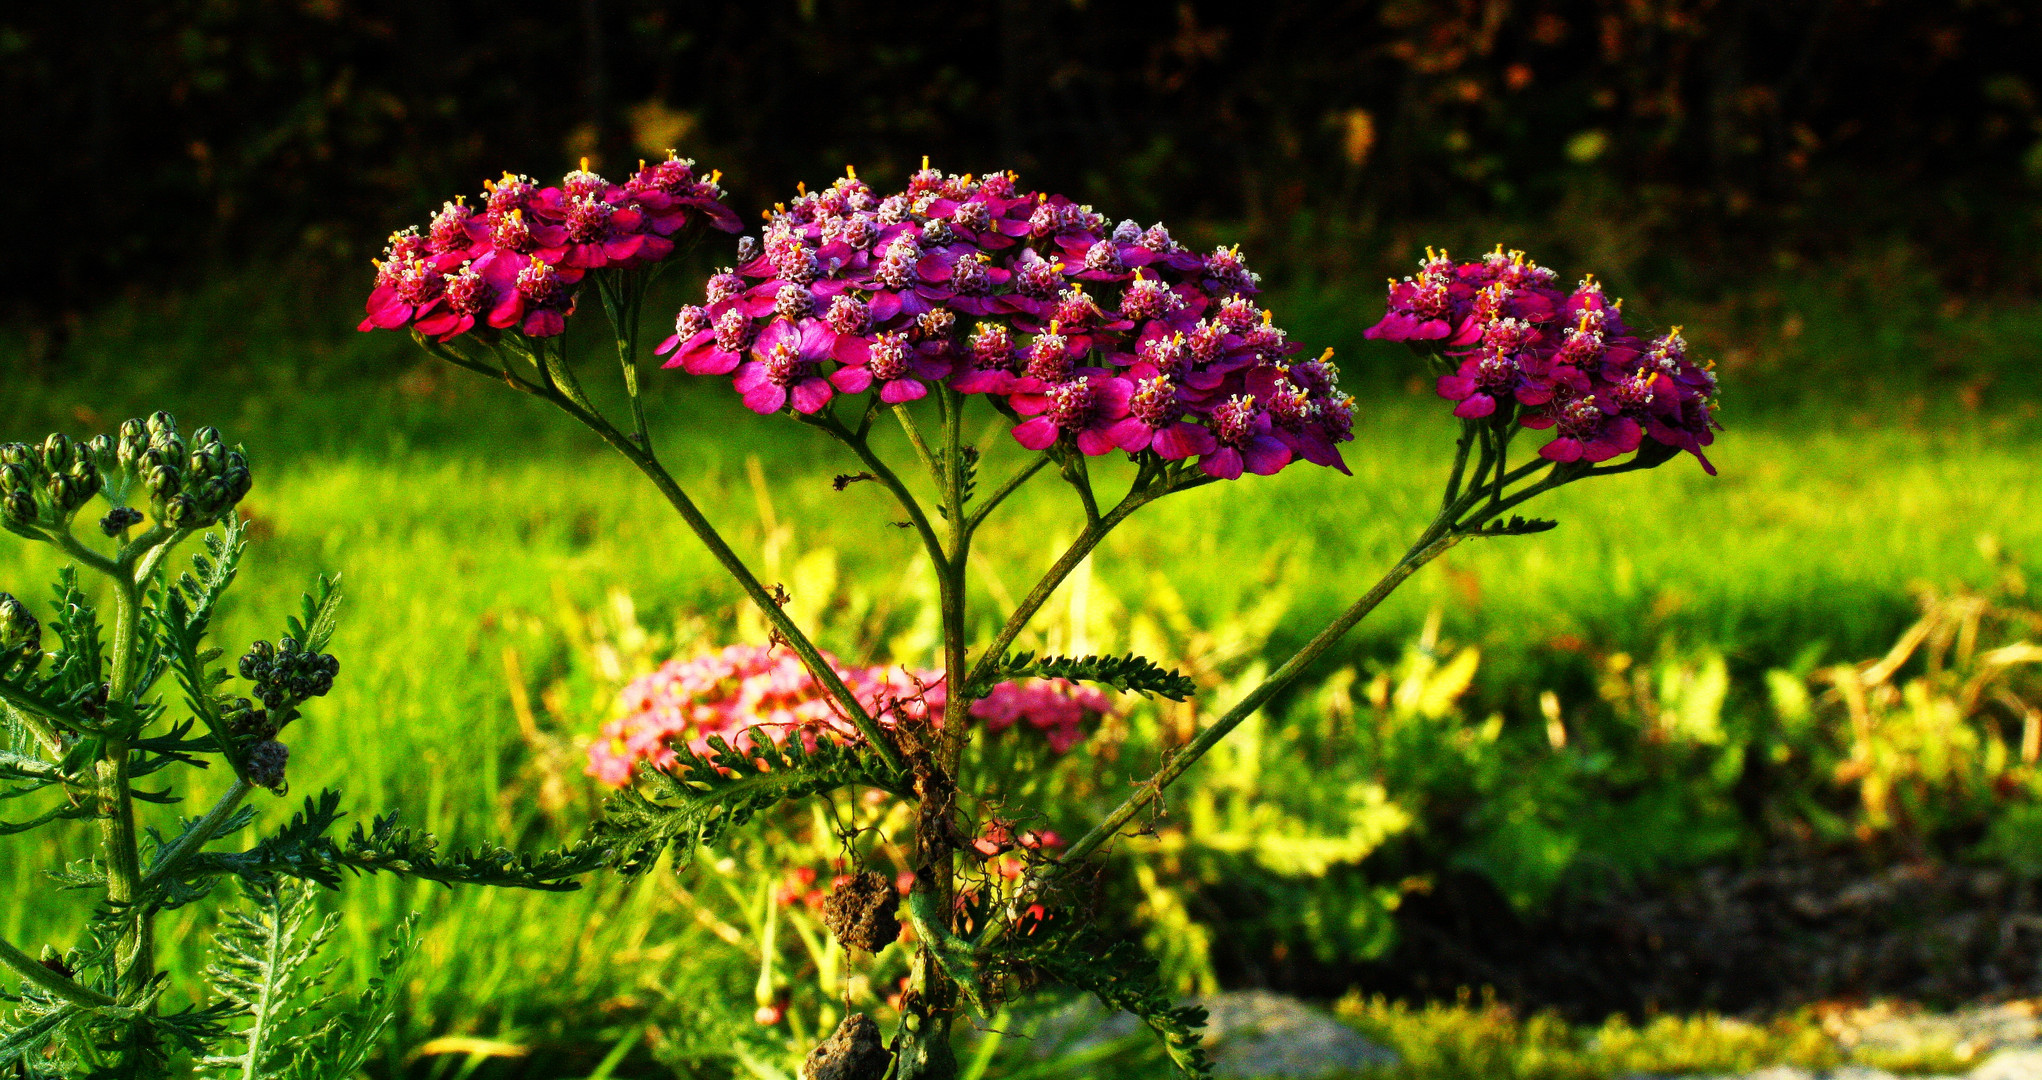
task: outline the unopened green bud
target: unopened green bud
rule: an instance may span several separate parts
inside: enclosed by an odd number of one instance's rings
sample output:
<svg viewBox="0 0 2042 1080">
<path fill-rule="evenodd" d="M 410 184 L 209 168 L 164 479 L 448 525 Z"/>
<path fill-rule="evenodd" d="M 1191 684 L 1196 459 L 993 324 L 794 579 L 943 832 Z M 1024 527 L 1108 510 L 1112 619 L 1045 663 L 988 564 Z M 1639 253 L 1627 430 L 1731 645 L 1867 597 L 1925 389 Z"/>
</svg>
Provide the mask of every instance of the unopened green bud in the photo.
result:
<svg viewBox="0 0 2042 1080">
<path fill-rule="evenodd" d="M 10 594 L 0 591 L 0 647 L 15 647 L 25 643 L 41 643 L 41 626 L 26 606 Z"/>
<path fill-rule="evenodd" d="M 188 528 L 201 523 L 202 515 L 192 499 L 182 494 L 171 496 L 165 503 L 162 516 L 164 523 L 174 528 Z"/>
<path fill-rule="evenodd" d="M 168 462 L 182 464 L 187 460 L 188 450 L 184 442 L 174 434 L 168 437 L 154 442 L 154 447 L 162 452 Z"/>
<path fill-rule="evenodd" d="M 76 501 L 67 503 L 67 509 L 74 509 L 89 501 L 103 489 L 104 483 L 103 475 L 90 458 L 81 458 L 70 467 L 66 474 L 72 485 L 71 497 Z"/>
<path fill-rule="evenodd" d="M 27 471 L 23 466 L 15 464 L 0 465 L 0 494 L 10 494 L 17 491 L 26 491 L 31 489 L 32 481 Z"/>
<path fill-rule="evenodd" d="M 172 496 L 183 487 L 183 477 L 176 469 L 166 465 L 153 468 L 145 475 L 144 482 L 152 497 L 160 500 Z"/>
<path fill-rule="evenodd" d="M 0 446 L 0 463 L 20 465 L 26 467 L 35 464 L 32 457 L 30 447 L 22 443 L 9 443 Z"/>
<path fill-rule="evenodd" d="M 36 521 L 39 516 L 35 499 L 30 493 L 24 490 L 9 493 L 0 499 L 0 518 L 13 525 L 28 525 Z"/>
<path fill-rule="evenodd" d="M 121 465 L 133 468 L 148 445 L 148 436 L 146 427 L 142 421 L 130 419 L 122 424 L 118 442 L 118 460 Z"/>
<path fill-rule="evenodd" d="M 186 461 L 191 472 L 197 478 L 210 478 L 219 476 L 224 469 L 225 461 L 223 452 L 215 446 L 203 446 L 192 453 Z"/>
<path fill-rule="evenodd" d="M 66 468 L 75 460 L 75 448 L 69 439 L 61 433 L 49 435 L 42 446 L 42 460 L 45 468 L 55 472 Z"/>
<path fill-rule="evenodd" d="M 84 444 L 84 456 L 103 469 L 113 468 L 116 463 L 115 442 L 113 438 L 104 434 L 92 438 Z"/>
<path fill-rule="evenodd" d="M 213 478 L 205 481 L 198 489 L 197 500 L 209 517 L 215 517 L 222 513 L 233 505 L 231 489 L 225 481 L 219 478 Z"/>
<path fill-rule="evenodd" d="M 157 411 L 148 418 L 145 426 L 152 443 L 176 437 L 177 431 L 174 418 L 164 411 Z"/>
<path fill-rule="evenodd" d="M 7 674 L 15 670 L 33 671 L 42 661 L 40 625 L 25 605 L 9 594 L 0 591 L 0 674 Z"/>
<path fill-rule="evenodd" d="M 206 425 L 193 433 L 192 440 L 193 444 L 198 447 L 215 447 L 221 445 L 221 436 L 217 429 Z"/>
<path fill-rule="evenodd" d="M 224 479 L 230 490 L 231 502 L 237 506 L 246 497 L 252 486 L 252 477 L 248 470 L 243 469 L 230 469 Z"/>
</svg>

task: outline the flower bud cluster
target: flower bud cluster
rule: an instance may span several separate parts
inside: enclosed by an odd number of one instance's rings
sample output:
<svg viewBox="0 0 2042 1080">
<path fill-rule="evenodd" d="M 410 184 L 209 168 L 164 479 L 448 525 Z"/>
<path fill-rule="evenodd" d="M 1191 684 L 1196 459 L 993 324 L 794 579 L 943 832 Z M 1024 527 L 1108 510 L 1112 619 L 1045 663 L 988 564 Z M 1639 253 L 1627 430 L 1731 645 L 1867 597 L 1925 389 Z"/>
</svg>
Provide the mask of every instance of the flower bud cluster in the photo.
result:
<svg viewBox="0 0 2042 1080">
<path fill-rule="evenodd" d="M 331 689 L 340 664 L 334 655 L 311 652 L 291 637 L 284 637 L 273 645 L 266 641 L 256 641 L 240 659 L 238 669 L 241 677 L 254 683 L 256 696 L 268 710 L 277 711 L 311 698 L 325 696 Z"/>
<path fill-rule="evenodd" d="M 1463 419 L 1513 413 L 1523 427 L 1554 430 L 1556 437 L 1541 448 L 1541 457 L 1558 462 L 1602 462 L 1637 450 L 1650 438 L 1648 450 L 1658 461 L 1684 450 L 1694 455 L 1711 475 L 1716 471 L 1702 450 L 1714 439 L 1717 383 L 1711 367 L 1690 360 L 1678 327 L 1650 341 L 1635 335 L 1624 323 L 1621 300 L 1609 298 L 1591 276 L 1569 292 L 1558 287 L 1555 273 L 1500 247 L 1480 260 L 1458 262 L 1429 248 L 1417 275 L 1389 283 L 1388 312 L 1365 336 L 1438 352 L 1455 368 L 1438 379 L 1437 390 Z"/>
<path fill-rule="evenodd" d="M 10 594 L 0 592 L 0 678 L 22 676 L 33 673 L 43 659 L 41 625 L 26 606 Z"/>
<path fill-rule="evenodd" d="M 243 452 L 225 447 L 215 428 L 200 428 L 188 442 L 179 435 L 173 417 L 159 411 L 147 420 L 128 420 L 117 437 L 102 435 L 80 444 L 56 433 L 37 445 L 15 443 L 0 447 L 0 522 L 17 529 L 41 525 L 59 528 L 96 495 L 104 493 L 118 504 L 138 485 L 157 521 L 171 528 L 201 529 L 216 522 L 245 497 L 253 481 Z M 110 538 L 142 520 L 140 510 L 118 505 L 99 524 Z"/>
<path fill-rule="evenodd" d="M 713 278 L 704 304 L 683 308 L 658 352 L 692 375 L 730 374 L 746 405 L 758 412 L 818 412 L 836 396 L 874 392 L 886 404 L 917 400 L 941 383 L 961 393 L 996 395 L 1019 418 L 1015 439 L 1038 451 L 1061 443 L 1090 456 L 1120 451 L 1174 461 L 1194 458 L 1214 478 L 1274 473 L 1296 459 L 1346 470 L 1336 445 L 1351 438 L 1352 399 L 1340 392 L 1330 356 L 1298 362 L 1298 348 L 1253 301 L 1258 281 L 1234 248 L 1199 254 L 1178 243 L 1163 226 L 1118 225 L 1063 196 L 1021 191 L 1013 175 L 959 176 L 924 168 L 902 192 L 881 197 L 853 173 L 774 208 L 760 242 L 742 246 L 740 264 Z M 1222 406 L 1239 415 L 1222 422 Z"/>
<path fill-rule="evenodd" d="M 605 725 L 588 750 L 588 774 L 610 785 L 626 785 L 639 765 L 668 769 L 676 760 L 675 745 L 685 745 L 697 754 L 707 753 L 714 736 L 743 751 L 762 739 L 778 745 L 797 734 L 810 749 L 821 739 L 851 743 L 863 738 L 852 723 L 832 707 L 826 693 L 791 652 L 770 647 L 733 645 L 686 660 L 674 660 L 627 685 L 619 696 L 624 716 Z M 825 652 L 824 657 L 862 706 L 886 728 L 905 720 L 939 722 L 948 697 L 942 673 L 881 666 L 847 666 Z M 1023 729 L 1042 732 L 1054 753 L 1062 754 L 1083 738 L 1082 724 L 1112 710 L 1106 695 L 1075 688 L 1057 693 L 1058 702 L 1018 693 L 1022 688 L 1010 683 L 994 687 L 991 712 L 971 711 L 996 732 L 1024 720 Z"/>
<path fill-rule="evenodd" d="M 415 227 L 393 234 L 380 261 L 361 330 L 410 328 L 443 341 L 465 333 L 514 330 L 535 338 L 560 334 L 574 307 L 576 286 L 590 270 L 647 268 L 673 255 L 676 234 L 698 222 L 734 234 L 743 226 L 723 202 L 718 173 L 697 177 L 693 162 L 670 155 L 667 161 L 641 167 L 619 185 L 588 171 L 586 159 L 557 186 L 540 187 L 530 178 L 508 174 L 487 184 L 477 207 L 462 198 L 446 203 L 423 232 Z"/>
</svg>

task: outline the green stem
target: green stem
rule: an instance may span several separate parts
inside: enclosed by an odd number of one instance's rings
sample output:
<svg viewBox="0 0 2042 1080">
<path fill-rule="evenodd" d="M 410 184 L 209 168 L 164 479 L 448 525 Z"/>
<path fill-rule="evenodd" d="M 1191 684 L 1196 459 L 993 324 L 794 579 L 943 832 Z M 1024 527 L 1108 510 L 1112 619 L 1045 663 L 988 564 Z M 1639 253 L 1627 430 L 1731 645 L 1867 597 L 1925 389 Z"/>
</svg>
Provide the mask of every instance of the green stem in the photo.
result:
<svg viewBox="0 0 2042 1080">
<path fill-rule="evenodd" d="M 0 962 L 12 968 L 26 980 L 62 999 L 87 1008 L 107 1008 L 118 1004 L 114 999 L 80 984 L 47 967 L 0 937 Z"/>
<path fill-rule="evenodd" d="M 892 409 L 918 456 L 934 481 L 939 487 L 944 483 L 943 474 L 906 404 L 895 404 Z"/>
<path fill-rule="evenodd" d="M 902 769 L 902 759 L 882 730 L 808 638 L 737 555 L 647 447 L 640 446 L 593 410 L 582 407 L 560 390 L 521 380 L 507 371 L 503 376 L 512 386 L 554 404 L 595 433 L 640 470 L 666 498 L 727 573 L 731 575 L 783 639 L 891 769 Z M 452 357 L 451 351 L 429 347 L 429 351 Z M 475 370 L 476 365 L 460 364 Z"/>
<path fill-rule="evenodd" d="M 1142 483 L 1143 477 L 1114 508 L 1086 527 L 1058 560 L 1021 601 L 973 668 L 965 685 L 951 685 L 951 693 L 961 695 L 965 687 L 976 684 L 990 675 L 1013 642 L 1065 578 L 1089 555 L 1111 530 L 1142 506 L 1168 493 L 1196 485 L 1196 481 L 1182 484 Z"/>
<path fill-rule="evenodd" d="M 1108 817 L 1069 848 L 1059 860 L 1059 865 L 1075 865 L 1124 827 L 1178 777 L 1273 696 L 1291 684 L 1313 663 L 1414 573 L 1460 540 L 1449 532 L 1453 520 L 1442 514 L 1403 558 L 1366 593 L 1245 697 L 1166 762 Z"/>
<path fill-rule="evenodd" d="M 966 519 L 966 537 L 975 533 L 993 510 L 1049 463 L 1047 455 L 1032 455 L 1032 460 L 1008 479 L 979 505 Z"/>
<path fill-rule="evenodd" d="M 1450 478 L 1446 505 L 1402 558 L 1365 594 L 1317 634 L 1307 644 L 1178 753 L 1169 757 L 1151 778 L 1141 783 L 1106 819 L 1071 846 L 1057 862 L 1059 868 L 1075 865 L 1113 836 L 1159 796 L 1164 789 L 1249 716 L 1292 682 L 1416 571 L 1465 538 L 1465 534 L 1500 513 L 1575 478 L 1557 473 L 1499 502 L 1492 492 L 1551 463 L 1536 461 L 1506 474 L 1500 449 L 1485 435 L 1482 440 L 1482 460 L 1467 491 L 1457 493 L 1459 467 Z M 1496 489 L 1483 482 L 1493 465 L 1496 476 Z M 1463 518 L 1486 498 L 1491 501 L 1474 516 Z"/>
<path fill-rule="evenodd" d="M 252 789 L 252 785 L 247 780 L 237 777 L 229 789 L 198 823 L 170 846 L 159 853 L 143 882 L 145 888 L 154 887 L 172 878 L 179 865 L 213 838 Z"/>
<path fill-rule="evenodd" d="M 802 417 L 803 421 L 819 427 L 852 449 L 859 459 L 894 496 L 922 540 L 926 551 L 940 576 L 947 559 L 943 547 L 923 509 L 894 471 L 871 449 L 868 441 L 851 431 L 832 415 L 820 414 L 814 417 Z"/>
<path fill-rule="evenodd" d="M 1456 444 L 1456 455 L 1441 504 L 1442 511 L 1452 504 L 1459 496 L 1465 469 L 1472 445 L 1475 440 L 1475 429 L 1476 421 L 1464 419 L 1460 422 L 1462 430 Z"/>
<path fill-rule="evenodd" d="M 128 768 L 129 744 L 123 739 L 108 739 L 96 767 L 99 784 L 101 841 L 107 865 L 107 900 L 116 909 L 132 905 L 140 891 L 139 855 Z M 140 992 L 153 974 L 153 940 L 151 919 L 136 911 L 125 916 L 131 921 L 123 933 L 115 956 L 123 997 Z"/>
<path fill-rule="evenodd" d="M 613 279 L 610 272 L 596 271 L 594 275 L 604 310 L 612 326 L 634 426 L 634 435 L 639 445 L 650 448 L 650 435 L 638 384 L 637 350 L 639 333 L 638 320 L 639 301 L 643 287 L 636 283 Z"/>
</svg>

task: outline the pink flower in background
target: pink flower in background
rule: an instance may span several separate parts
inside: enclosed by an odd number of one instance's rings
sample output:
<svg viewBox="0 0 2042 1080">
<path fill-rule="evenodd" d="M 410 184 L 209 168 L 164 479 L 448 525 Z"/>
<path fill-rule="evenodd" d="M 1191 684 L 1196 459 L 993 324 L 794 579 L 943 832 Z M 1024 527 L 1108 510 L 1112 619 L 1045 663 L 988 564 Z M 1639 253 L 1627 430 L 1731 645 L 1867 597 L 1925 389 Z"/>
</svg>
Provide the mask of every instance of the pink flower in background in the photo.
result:
<svg viewBox="0 0 2042 1080">
<path fill-rule="evenodd" d="M 829 703 L 820 687 L 791 651 L 761 646 L 730 646 L 686 660 L 674 660 L 628 684 L 620 694 L 621 717 L 606 724 L 589 747 L 587 774 L 615 787 L 629 783 L 637 767 L 669 768 L 678 760 L 674 747 L 685 746 L 697 754 L 707 753 L 713 736 L 742 751 L 764 740 L 777 745 L 796 735 L 811 749 L 822 739 L 850 743 L 862 739 L 856 728 Z M 1043 735 L 1053 753 L 1064 753 L 1084 739 L 1086 726 L 1112 710 L 1112 699 L 1101 692 L 1061 681 L 1000 684 L 969 711 L 995 733 L 1014 726 Z M 886 727 L 908 720 L 940 719 L 948 694 L 940 672 L 908 670 L 897 666 L 849 667 L 823 654 L 861 706 Z"/>
</svg>

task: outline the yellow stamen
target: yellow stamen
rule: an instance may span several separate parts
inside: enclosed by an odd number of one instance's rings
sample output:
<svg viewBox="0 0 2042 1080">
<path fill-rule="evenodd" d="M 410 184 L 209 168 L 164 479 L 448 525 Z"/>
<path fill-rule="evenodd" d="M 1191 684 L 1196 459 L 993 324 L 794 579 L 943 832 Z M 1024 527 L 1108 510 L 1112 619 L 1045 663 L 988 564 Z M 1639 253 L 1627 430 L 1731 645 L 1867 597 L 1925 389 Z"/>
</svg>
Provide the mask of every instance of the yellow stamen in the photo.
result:
<svg viewBox="0 0 2042 1080">
<path fill-rule="evenodd" d="M 1676 324 L 1670 328 L 1669 337 L 1677 338 L 1681 335 L 1683 328 L 1681 325 Z"/>
<path fill-rule="evenodd" d="M 923 172 L 929 170 L 929 156 L 925 154 L 921 159 L 921 168 Z"/>
<path fill-rule="evenodd" d="M 720 169 L 713 169 L 709 181 L 712 186 L 718 183 L 722 174 Z"/>
<path fill-rule="evenodd" d="M 845 170 L 847 177 L 854 180 L 858 178 L 853 165 L 847 164 Z"/>
<path fill-rule="evenodd" d="M 1581 314 L 1578 326 L 1578 330 L 1583 333 L 1588 332 L 1591 315 L 1588 310 L 1584 310 Z"/>
<path fill-rule="evenodd" d="M 1273 323 L 1273 312 L 1266 309 L 1262 313 L 1262 321 L 1264 326 L 1269 328 Z"/>
<path fill-rule="evenodd" d="M 579 160 L 579 171 L 586 173 L 589 171 L 589 158 L 583 155 Z"/>
<path fill-rule="evenodd" d="M 1319 359 L 1323 363 L 1331 363 L 1335 354 L 1335 350 L 1331 347 L 1326 347 Z"/>
<path fill-rule="evenodd" d="M 1616 298 L 1612 303 L 1612 309 L 1620 313 L 1623 305 L 1623 298 Z"/>
<path fill-rule="evenodd" d="M 1060 331 L 1060 321 L 1056 319 L 1052 319 L 1049 328 L 1049 334 L 1058 334 Z"/>
<path fill-rule="evenodd" d="M 645 159 L 638 159 L 638 170 L 643 171 L 647 166 Z"/>
<path fill-rule="evenodd" d="M 806 193 L 805 181 L 797 181 L 797 190 L 798 194 L 805 195 Z"/>
</svg>

